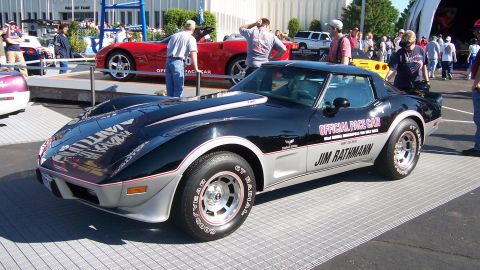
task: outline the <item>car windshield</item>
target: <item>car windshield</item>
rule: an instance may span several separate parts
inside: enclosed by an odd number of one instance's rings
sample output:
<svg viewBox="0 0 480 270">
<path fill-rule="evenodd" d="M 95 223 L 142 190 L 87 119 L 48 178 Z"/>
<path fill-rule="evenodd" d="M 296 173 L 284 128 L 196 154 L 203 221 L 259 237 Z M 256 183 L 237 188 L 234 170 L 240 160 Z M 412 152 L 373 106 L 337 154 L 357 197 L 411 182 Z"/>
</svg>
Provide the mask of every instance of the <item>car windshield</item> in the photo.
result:
<svg viewBox="0 0 480 270">
<path fill-rule="evenodd" d="M 299 68 L 267 66 L 259 69 L 244 79 L 238 84 L 230 89 L 230 91 L 241 91 L 255 93 L 269 97 L 285 100 L 306 106 L 313 107 L 321 90 L 326 77 L 326 73 L 319 71 Z"/>
</svg>

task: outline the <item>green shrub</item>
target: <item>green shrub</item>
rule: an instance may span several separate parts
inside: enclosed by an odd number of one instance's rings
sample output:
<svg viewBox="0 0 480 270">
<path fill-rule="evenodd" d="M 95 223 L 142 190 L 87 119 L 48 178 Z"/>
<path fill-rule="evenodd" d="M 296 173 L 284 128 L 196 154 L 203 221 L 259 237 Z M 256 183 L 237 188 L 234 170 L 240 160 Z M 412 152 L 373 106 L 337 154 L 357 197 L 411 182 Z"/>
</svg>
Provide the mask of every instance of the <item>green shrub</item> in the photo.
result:
<svg viewBox="0 0 480 270">
<path fill-rule="evenodd" d="M 72 52 L 77 53 L 81 53 L 85 50 L 87 45 L 85 41 L 81 38 L 82 34 L 82 30 L 78 22 L 74 21 L 72 21 L 68 26 L 69 29 L 67 33 L 67 37 L 71 46 Z"/>
<path fill-rule="evenodd" d="M 165 14 L 164 19 L 164 24 L 163 30 L 165 31 L 165 35 L 168 36 L 179 31 L 184 25 L 187 20 L 193 20 L 198 23 L 198 11 L 196 10 L 169 9 Z M 204 18 L 204 23 L 201 25 L 216 28 L 216 19 L 213 13 L 205 10 L 203 14 Z M 213 38 L 217 36 L 215 31 L 209 35 Z"/>
<path fill-rule="evenodd" d="M 322 31 L 322 26 L 320 20 L 315 19 L 311 21 L 309 28 L 310 31 Z"/>
<path fill-rule="evenodd" d="M 299 20 L 296 18 L 291 18 L 288 23 L 289 37 L 292 38 L 296 35 L 296 34 L 301 28 Z"/>
</svg>

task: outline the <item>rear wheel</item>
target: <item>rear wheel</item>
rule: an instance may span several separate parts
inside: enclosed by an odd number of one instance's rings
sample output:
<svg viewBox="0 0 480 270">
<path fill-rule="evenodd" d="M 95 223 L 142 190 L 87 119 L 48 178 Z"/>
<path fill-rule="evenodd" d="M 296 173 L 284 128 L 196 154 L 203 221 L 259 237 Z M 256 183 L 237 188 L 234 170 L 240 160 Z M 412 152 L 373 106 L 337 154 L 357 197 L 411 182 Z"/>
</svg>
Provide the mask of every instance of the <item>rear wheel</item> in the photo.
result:
<svg viewBox="0 0 480 270">
<path fill-rule="evenodd" d="M 389 179 L 394 180 L 401 179 L 409 175 L 415 167 L 419 159 L 422 142 L 422 138 L 420 130 L 417 123 L 411 119 L 405 119 L 397 126 L 375 162 L 375 167 L 378 172 Z"/>
<path fill-rule="evenodd" d="M 235 231 L 246 219 L 254 203 L 256 189 L 253 171 L 247 161 L 238 155 L 230 152 L 216 152 L 204 156 L 197 160 L 186 173 L 183 186 L 177 192 L 174 218 L 177 224 L 193 237 L 202 241 L 210 241 L 224 237 Z"/>
<path fill-rule="evenodd" d="M 299 49 L 305 50 L 306 48 L 307 50 L 307 45 L 304 43 L 300 43 L 299 45 Z"/>
<path fill-rule="evenodd" d="M 117 51 L 110 54 L 107 60 L 107 69 L 116 70 L 108 73 L 112 79 L 119 81 L 127 81 L 133 79 L 135 76 L 135 74 L 128 74 L 120 71 L 135 71 L 135 66 L 133 58 L 127 53 L 121 51 Z"/>
<path fill-rule="evenodd" d="M 237 78 L 233 78 L 228 80 L 234 85 L 240 82 L 245 76 L 247 68 L 248 68 L 246 62 L 246 55 L 240 55 L 242 56 L 237 56 L 232 59 L 229 63 L 228 67 L 227 68 L 227 75 L 234 76 L 240 76 Z"/>
</svg>

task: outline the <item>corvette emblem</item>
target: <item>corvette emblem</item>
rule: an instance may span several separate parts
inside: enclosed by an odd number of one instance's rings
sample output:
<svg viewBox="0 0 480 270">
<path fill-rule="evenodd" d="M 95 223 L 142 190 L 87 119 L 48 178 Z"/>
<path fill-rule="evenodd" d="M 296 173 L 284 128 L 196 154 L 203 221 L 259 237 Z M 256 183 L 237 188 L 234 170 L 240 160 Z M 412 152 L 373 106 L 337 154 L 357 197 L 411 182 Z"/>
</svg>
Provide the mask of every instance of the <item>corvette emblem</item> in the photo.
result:
<svg viewBox="0 0 480 270">
<path fill-rule="evenodd" d="M 286 139 L 284 142 L 288 145 L 283 147 L 282 146 L 282 150 L 289 149 L 296 147 L 298 147 L 298 145 L 295 145 L 293 144 L 295 140 L 293 139 Z"/>
</svg>

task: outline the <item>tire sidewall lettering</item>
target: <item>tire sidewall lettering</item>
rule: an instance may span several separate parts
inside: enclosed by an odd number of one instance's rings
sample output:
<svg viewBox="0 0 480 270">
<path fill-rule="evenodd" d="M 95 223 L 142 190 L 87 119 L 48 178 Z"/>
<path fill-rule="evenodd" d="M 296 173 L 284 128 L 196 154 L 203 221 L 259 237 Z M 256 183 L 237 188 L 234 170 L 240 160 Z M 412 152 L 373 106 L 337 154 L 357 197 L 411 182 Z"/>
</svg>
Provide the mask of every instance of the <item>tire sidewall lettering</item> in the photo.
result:
<svg viewBox="0 0 480 270">
<path fill-rule="evenodd" d="M 241 183 L 244 187 L 244 200 L 245 201 L 241 202 L 242 206 L 238 211 L 235 216 L 228 223 L 217 226 L 209 224 L 204 220 L 200 211 L 202 211 L 200 205 L 202 202 L 200 198 L 202 191 L 204 192 L 207 177 L 202 179 L 195 188 L 195 194 L 193 198 L 191 209 L 195 225 L 202 231 L 207 234 L 211 235 L 215 235 L 217 232 L 217 230 L 224 226 L 236 221 L 240 216 L 246 216 L 252 208 L 253 204 L 254 192 L 254 188 L 252 184 L 252 177 L 247 171 L 244 167 L 239 164 L 235 164 L 230 171 L 238 175 L 243 183 Z"/>
</svg>

